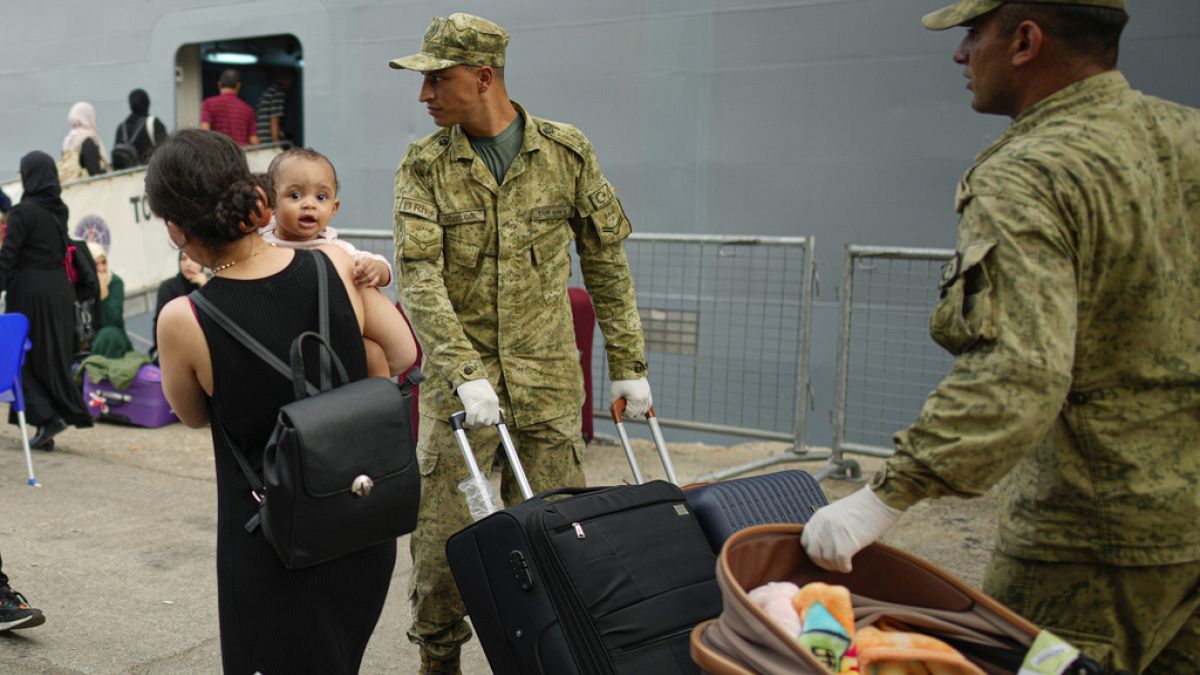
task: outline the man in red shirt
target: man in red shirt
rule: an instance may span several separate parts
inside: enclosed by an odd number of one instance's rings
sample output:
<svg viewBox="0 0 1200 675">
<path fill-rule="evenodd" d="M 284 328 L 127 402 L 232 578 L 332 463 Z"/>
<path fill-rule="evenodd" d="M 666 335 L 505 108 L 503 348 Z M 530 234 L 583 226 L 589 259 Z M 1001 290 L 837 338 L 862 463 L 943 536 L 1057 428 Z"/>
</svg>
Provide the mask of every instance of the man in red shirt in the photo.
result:
<svg viewBox="0 0 1200 675">
<path fill-rule="evenodd" d="M 241 86 L 238 72 L 232 68 L 222 72 L 218 82 L 220 94 L 205 99 L 202 104 L 201 115 L 201 129 L 214 130 L 225 134 L 241 145 L 257 145 L 259 140 L 256 134 L 256 115 L 254 109 L 237 96 Z"/>
</svg>

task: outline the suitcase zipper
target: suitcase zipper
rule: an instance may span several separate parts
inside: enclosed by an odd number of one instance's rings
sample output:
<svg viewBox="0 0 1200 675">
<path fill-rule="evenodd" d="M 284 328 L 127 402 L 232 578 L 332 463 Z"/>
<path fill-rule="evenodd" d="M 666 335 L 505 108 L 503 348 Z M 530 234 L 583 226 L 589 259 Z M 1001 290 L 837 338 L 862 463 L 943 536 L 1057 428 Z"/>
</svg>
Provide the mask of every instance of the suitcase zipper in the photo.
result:
<svg viewBox="0 0 1200 675">
<path fill-rule="evenodd" d="M 581 524 L 577 522 L 573 522 L 572 525 L 575 530 L 578 539 L 582 539 L 586 538 L 583 528 Z"/>
<path fill-rule="evenodd" d="M 591 622 L 587 610 L 572 584 L 562 582 L 566 575 L 563 567 L 554 552 L 545 526 L 545 510 L 536 512 L 538 522 L 531 529 L 533 533 L 531 551 L 540 568 L 552 571 L 542 575 L 552 591 L 549 597 L 562 599 L 565 606 L 560 608 L 559 616 L 570 632 L 582 637 L 583 653 L 578 655 L 584 662 L 583 672 L 611 673 L 615 672 L 604 646 Z M 582 526 L 575 522 L 578 537 L 582 532 Z"/>
<path fill-rule="evenodd" d="M 654 645 L 666 642 L 692 632 L 694 626 L 688 626 L 667 635 L 660 636 L 618 649 L 617 651 L 623 654 L 639 650 Z"/>
</svg>

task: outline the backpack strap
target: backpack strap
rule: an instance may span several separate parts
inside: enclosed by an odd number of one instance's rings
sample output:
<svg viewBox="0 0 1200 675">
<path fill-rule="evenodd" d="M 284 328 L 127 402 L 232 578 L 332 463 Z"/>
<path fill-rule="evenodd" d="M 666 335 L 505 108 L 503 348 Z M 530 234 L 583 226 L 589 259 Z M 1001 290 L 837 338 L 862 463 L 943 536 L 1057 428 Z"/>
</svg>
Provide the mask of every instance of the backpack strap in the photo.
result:
<svg viewBox="0 0 1200 675">
<path fill-rule="evenodd" d="M 201 294 L 200 289 L 196 289 L 188 296 L 199 311 L 211 319 L 227 333 L 278 372 L 283 375 L 290 381 L 292 377 L 291 368 L 250 334 L 242 327 L 231 319 Z M 310 396 L 321 391 L 310 383 L 306 383 L 306 391 Z"/>
<path fill-rule="evenodd" d="M 132 145 L 133 141 L 137 139 L 148 128 L 146 122 L 152 122 L 154 118 L 149 116 L 143 119 L 144 124 L 139 126 L 138 130 L 131 137 L 128 131 L 127 124 L 128 120 L 122 122 L 119 128 L 122 138 L 118 138 L 118 142 Z M 153 145 L 153 137 L 151 134 L 151 142 Z"/>
<path fill-rule="evenodd" d="M 317 268 L 318 284 L 318 329 L 320 337 L 326 344 L 327 349 L 320 349 L 320 362 L 319 373 L 321 389 L 326 390 L 331 387 L 330 356 L 330 350 L 329 343 L 330 339 L 328 291 L 328 282 L 324 256 L 314 251 L 309 251 L 312 255 Z M 343 384 L 347 382 L 345 371 L 339 359 L 338 367 L 343 379 Z M 303 337 L 299 337 L 295 340 L 300 341 Z"/>
<path fill-rule="evenodd" d="M 293 379 L 291 369 L 272 352 L 219 309 L 197 289 L 188 296 L 196 308 L 211 319 L 237 341 L 289 380 Z M 251 488 L 251 495 L 255 502 L 261 505 L 265 498 L 265 487 L 261 479 L 230 434 L 219 416 L 215 414 L 215 410 L 210 397 L 209 404 L 209 416 L 226 441 Z M 315 251 L 297 251 L 311 254 L 317 266 L 319 295 L 318 302 L 318 322 L 322 337 L 326 338 L 329 331 L 329 314 L 327 293 L 328 281 L 324 263 Z M 330 377 L 328 361 L 329 355 L 322 349 L 322 384 L 327 388 Z M 244 526 L 247 532 L 252 532 L 260 526 L 260 515 L 256 513 Z M 307 395 L 312 395 L 321 391 L 308 382 L 304 382 Z"/>
<path fill-rule="evenodd" d="M 152 147 L 157 144 L 154 130 L 156 119 L 154 116 L 146 116 L 145 121 L 144 128 L 147 134 Z"/>
</svg>

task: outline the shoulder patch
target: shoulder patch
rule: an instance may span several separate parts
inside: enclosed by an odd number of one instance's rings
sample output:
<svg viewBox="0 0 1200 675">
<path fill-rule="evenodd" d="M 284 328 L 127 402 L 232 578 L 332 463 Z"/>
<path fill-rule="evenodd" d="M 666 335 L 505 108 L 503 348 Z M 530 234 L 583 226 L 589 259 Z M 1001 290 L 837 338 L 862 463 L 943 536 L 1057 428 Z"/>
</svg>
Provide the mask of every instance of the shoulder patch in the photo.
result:
<svg viewBox="0 0 1200 675">
<path fill-rule="evenodd" d="M 445 128 L 417 141 L 413 145 L 416 159 L 425 164 L 430 163 L 447 150 L 449 146 L 449 133 Z"/>
<path fill-rule="evenodd" d="M 598 210 L 609 204 L 614 198 L 614 193 L 610 184 L 606 180 L 588 192 L 588 198 L 592 205 L 593 209 Z"/>
<path fill-rule="evenodd" d="M 415 216 L 432 221 L 436 221 L 438 217 L 438 210 L 434 204 L 421 200 L 409 197 L 402 197 L 396 209 L 400 212 Z"/>
<path fill-rule="evenodd" d="M 576 126 L 537 118 L 532 118 L 541 135 L 566 147 L 582 157 L 586 156 L 590 143 L 584 134 Z"/>
</svg>

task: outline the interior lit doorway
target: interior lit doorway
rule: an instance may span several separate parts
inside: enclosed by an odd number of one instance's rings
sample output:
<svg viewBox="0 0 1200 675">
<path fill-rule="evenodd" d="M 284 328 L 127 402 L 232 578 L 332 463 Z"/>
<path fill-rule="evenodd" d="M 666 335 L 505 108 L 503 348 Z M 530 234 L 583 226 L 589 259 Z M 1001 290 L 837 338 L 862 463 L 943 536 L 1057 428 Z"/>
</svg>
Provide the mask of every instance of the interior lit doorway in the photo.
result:
<svg viewBox="0 0 1200 675">
<path fill-rule="evenodd" d="M 264 90 L 278 79 L 291 75 L 292 84 L 287 92 L 282 128 L 285 140 L 297 145 L 304 145 L 304 77 L 304 60 L 301 42 L 293 35 L 283 34 L 258 37 L 225 39 L 184 45 L 177 50 L 175 68 L 176 94 L 176 111 L 175 128 L 199 127 L 202 100 L 219 93 L 217 82 L 222 72 L 229 67 L 237 70 L 242 84 L 239 97 L 255 108 Z"/>
</svg>

